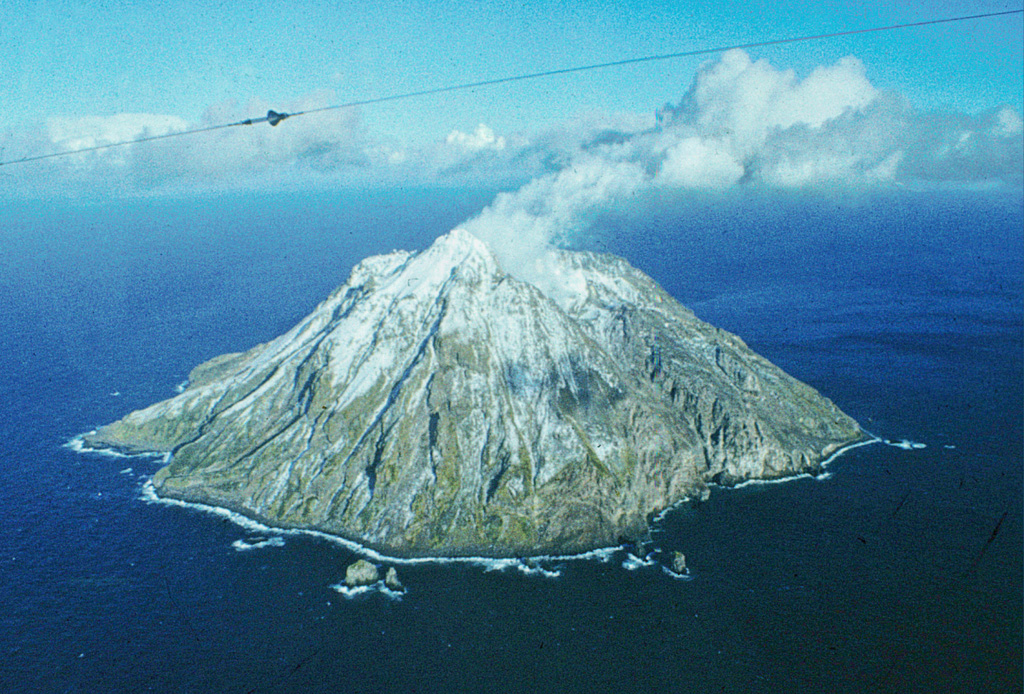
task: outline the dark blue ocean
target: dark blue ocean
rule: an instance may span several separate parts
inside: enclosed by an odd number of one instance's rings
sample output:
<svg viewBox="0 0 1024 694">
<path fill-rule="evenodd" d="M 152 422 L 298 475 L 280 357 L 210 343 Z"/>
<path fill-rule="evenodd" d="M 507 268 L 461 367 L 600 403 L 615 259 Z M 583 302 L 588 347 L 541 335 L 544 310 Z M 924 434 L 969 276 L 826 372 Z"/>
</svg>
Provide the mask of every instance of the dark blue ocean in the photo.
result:
<svg viewBox="0 0 1024 694">
<path fill-rule="evenodd" d="M 253 533 L 208 513 L 140 501 L 140 487 L 156 462 L 78 453 L 64 447 L 70 438 L 172 394 L 193 366 L 217 354 L 244 349 L 286 331 L 341 282 L 360 258 L 395 248 L 419 249 L 485 205 L 491 192 L 399 190 L 80 203 L 0 202 L 0 691 L 11 692 L 1007 692 L 1022 691 L 1022 469 L 1024 406 L 1024 207 L 1019 193 L 899 193 L 857 196 L 794 195 L 646 200 L 598 219 L 583 246 L 624 255 L 707 321 L 741 335 L 751 347 L 825 394 L 879 437 L 925 444 L 911 451 L 880 444 L 855 449 L 829 466 L 830 478 L 714 491 L 709 501 L 670 512 L 654 535 L 661 548 L 686 552 L 693 580 L 672 580 L 655 567 L 626 571 L 621 560 L 565 562 L 557 579 L 455 564 L 398 567 L 408 591 L 399 601 L 374 593 L 349 599 L 332 589 L 355 555 L 317 537 L 288 537 L 283 546 L 238 552 L 231 544 Z"/>
</svg>

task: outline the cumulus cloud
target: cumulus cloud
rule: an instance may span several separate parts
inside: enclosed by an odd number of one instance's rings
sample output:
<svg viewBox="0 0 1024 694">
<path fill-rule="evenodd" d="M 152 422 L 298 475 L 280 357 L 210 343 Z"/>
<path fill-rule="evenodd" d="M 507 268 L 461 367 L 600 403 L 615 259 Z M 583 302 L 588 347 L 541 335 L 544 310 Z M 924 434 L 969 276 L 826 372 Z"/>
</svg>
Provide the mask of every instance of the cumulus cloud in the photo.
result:
<svg viewBox="0 0 1024 694">
<path fill-rule="evenodd" d="M 1024 129 L 1024 121 L 1019 114 L 1007 106 L 999 107 L 994 113 L 991 130 L 994 136 L 1009 137 L 1020 135 Z"/>
<path fill-rule="evenodd" d="M 995 182 L 1021 187 L 1024 176 L 1024 143 L 1020 115 L 1007 105 L 976 115 L 945 113 L 921 114 L 914 118 L 907 118 L 905 124 L 907 131 L 906 157 L 900 172 L 908 179 L 950 184 L 972 184 Z"/>
<path fill-rule="evenodd" d="M 923 184 L 954 180 L 1021 185 L 1021 116 L 1008 106 L 980 115 L 923 113 L 897 95 L 881 92 L 868 81 L 863 63 L 849 56 L 832 65 L 817 68 L 801 80 L 792 70 L 778 70 L 764 60 L 753 62 L 743 51 L 732 51 L 700 70 L 679 104 L 666 106 L 658 112 L 659 128 L 656 138 L 650 138 L 652 153 L 663 152 L 655 183 L 682 188 L 720 188 L 735 184 L 758 184 L 780 188 L 827 186 L 874 186 L 880 184 Z"/>
<path fill-rule="evenodd" d="M 688 131 L 703 138 L 718 138 L 729 143 L 738 157 L 749 157 L 765 144 L 774 133 L 796 126 L 820 128 L 828 122 L 846 113 L 863 109 L 880 95 L 868 81 L 863 64 L 854 58 L 844 58 L 832 66 L 817 68 L 801 82 L 792 70 L 777 70 L 765 61 L 752 62 L 745 52 L 736 50 L 724 54 L 720 61 L 700 69 L 688 92 L 677 106 L 666 106 L 659 113 L 659 122 L 667 129 Z"/>
<path fill-rule="evenodd" d="M 518 181 L 528 180 L 530 175 L 522 176 L 521 167 L 516 166 L 515 160 L 529 140 L 520 133 L 512 134 L 499 133 L 485 123 L 480 123 L 470 132 L 454 129 L 442 140 L 412 146 L 407 153 L 405 172 L 417 176 L 422 180 L 442 181 L 446 184 L 471 183 L 477 186 L 481 181 L 509 183 L 518 176 Z"/>
<path fill-rule="evenodd" d="M 778 70 L 765 61 L 752 61 L 746 53 L 738 50 L 725 53 L 719 61 L 703 67 L 678 105 L 669 105 L 658 111 L 659 137 L 651 149 L 664 151 L 656 182 L 669 187 L 718 188 L 755 180 L 777 186 L 788 187 L 851 180 L 870 168 L 869 178 L 875 181 L 888 170 L 876 166 L 888 157 L 849 139 L 856 120 L 881 98 L 881 93 L 868 81 L 863 63 L 849 56 L 832 65 L 817 68 L 801 81 L 793 70 Z"/>
<path fill-rule="evenodd" d="M 869 82 L 863 63 L 849 56 L 830 66 L 819 67 L 801 79 L 791 70 L 779 70 L 763 60 L 754 61 L 737 49 L 702 67 L 679 102 L 659 109 L 654 126 L 635 130 L 591 129 L 571 147 L 551 148 L 554 171 L 540 176 L 515 193 L 500 195 L 494 203 L 462 226 L 492 246 L 508 271 L 571 303 L 576 282 L 552 274 L 549 248 L 572 240 L 593 212 L 635 193 L 659 190 L 723 190 L 737 186 L 766 189 L 821 188 L 862 188 L 899 185 L 997 185 L 1021 187 L 1024 167 L 1022 118 L 1013 108 L 1003 107 L 979 115 L 924 113 L 897 95 L 880 91 Z"/>
<path fill-rule="evenodd" d="M 743 166 L 732 153 L 730 144 L 721 138 L 704 138 L 693 136 L 680 139 L 665 149 L 665 153 L 658 176 L 659 181 L 667 186 L 687 188 L 707 188 L 718 189 L 728 187 L 738 182 L 743 178 L 745 171 Z"/>
<path fill-rule="evenodd" d="M 455 129 L 442 141 L 408 151 L 404 162 L 407 172 L 422 179 L 447 184 L 518 186 L 534 178 L 558 171 L 573 163 L 592 146 L 606 150 L 611 142 L 628 140 L 635 132 L 651 127 L 654 123 L 653 114 L 607 113 L 587 112 L 579 114 L 539 131 L 499 132 L 482 123 L 471 133 Z"/>
</svg>

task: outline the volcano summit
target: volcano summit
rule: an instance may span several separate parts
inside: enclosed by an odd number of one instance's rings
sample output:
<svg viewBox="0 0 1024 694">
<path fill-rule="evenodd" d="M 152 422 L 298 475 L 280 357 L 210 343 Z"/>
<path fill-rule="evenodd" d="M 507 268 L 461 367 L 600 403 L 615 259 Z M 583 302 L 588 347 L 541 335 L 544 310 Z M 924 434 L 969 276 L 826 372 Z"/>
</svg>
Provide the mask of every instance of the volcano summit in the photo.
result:
<svg viewBox="0 0 1024 694">
<path fill-rule="evenodd" d="M 649 278 L 618 257 L 581 252 L 556 251 L 555 269 L 574 280 L 578 295 L 557 301 L 505 272 L 484 242 L 457 228 L 419 254 L 400 252 L 368 258 L 353 269 L 350 279 L 287 334 L 242 353 L 219 356 L 193 369 L 185 392 L 84 436 L 86 447 L 171 452 L 170 461 L 152 478 L 157 495 L 226 507 L 276 526 L 322 530 L 397 555 L 529 555 L 582 551 L 644 536 L 650 515 L 682 499 L 705 494 L 709 483 L 729 484 L 820 471 L 822 461 L 841 446 L 864 438 L 859 426 L 820 394 L 752 352 L 738 337 L 700 321 Z"/>
</svg>

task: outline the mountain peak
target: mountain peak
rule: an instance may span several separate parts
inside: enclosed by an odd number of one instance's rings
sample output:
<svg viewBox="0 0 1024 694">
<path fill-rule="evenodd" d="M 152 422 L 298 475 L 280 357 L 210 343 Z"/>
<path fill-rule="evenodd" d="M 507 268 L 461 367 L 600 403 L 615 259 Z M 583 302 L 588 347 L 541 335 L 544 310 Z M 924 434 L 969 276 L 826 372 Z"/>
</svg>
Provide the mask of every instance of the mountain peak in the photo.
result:
<svg viewBox="0 0 1024 694">
<path fill-rule="evenodd" d="M 429 249 L 438 248 L 448 254 L 456 255 L 461 253 L 466 255 L 481 254 L 493 258 L 493 254 L 488 245 L 468 231 L 460 227 L 456 228 L 437 238 Z"/>
<path fill-rule="evenodd" d="M 485 243 L 467 231 L 457 228 L 437 238 L 428 248 L 416 255 L 422 266 L 437 265 L 439 270 L 443 268 L 450 269 L 467 263 L 488 265 L 492 264 L 497 268 L 497 262 L 494 255 Z"/>
</svg>

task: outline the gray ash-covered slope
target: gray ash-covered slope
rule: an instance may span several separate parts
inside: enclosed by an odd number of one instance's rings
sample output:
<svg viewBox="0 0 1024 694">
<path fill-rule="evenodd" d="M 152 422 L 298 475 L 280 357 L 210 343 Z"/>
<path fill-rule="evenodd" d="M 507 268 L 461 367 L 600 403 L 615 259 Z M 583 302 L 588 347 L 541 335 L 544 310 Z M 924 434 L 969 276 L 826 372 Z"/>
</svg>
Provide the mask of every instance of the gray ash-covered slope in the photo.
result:
<svg viewBox="0 0 1024 694">
<path fill-rule="evenodd" d="M 863 435 L 855 422 L 818 393 L 752 352 L 739 338 L 700 321 L 649 278 L 618 257 L 581 252 L 559 252 L 556 271 L 575 279 L 579 295 L 557 301 L 506 273 L 484 243 L 456 229 L 419 254 L 399 252 L 362 261 L 347 282 L 287 334 L 242 354 L 223 355 L 195 368 L 183 394 L 134 413 L 87 436 L 86 446 L 173 452 L 169 463 L 152 479 L 159 496 L 224 506 L 279 526 L 322 530 L 398 555 L 521 555 L 585 550 L 644 535 L 650 515 L 682 499 L 702 495 L 710 482 L 725 484 L 818 471 L 825 456 Z"/>
</svg>

